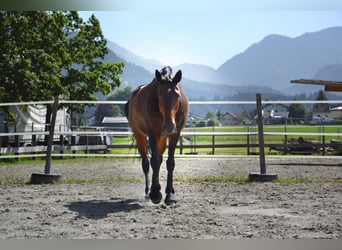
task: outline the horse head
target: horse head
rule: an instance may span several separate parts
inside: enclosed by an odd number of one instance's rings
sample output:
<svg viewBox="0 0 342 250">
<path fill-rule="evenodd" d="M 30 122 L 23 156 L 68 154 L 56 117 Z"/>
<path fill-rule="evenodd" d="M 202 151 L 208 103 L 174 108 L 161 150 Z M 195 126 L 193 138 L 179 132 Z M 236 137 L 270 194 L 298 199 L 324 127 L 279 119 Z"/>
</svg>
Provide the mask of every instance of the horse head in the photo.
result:
<svg viewBox="0 0 342 250">
<path fill-rule="evenodd" d="M 172 77 L 172 71 L 170 67 L 164 67 L 160 73 L 157 69 L 155 72 L 155 77 L 158 82 L 158 92 L 159 110 L 163 118 L 162 135 L 166 136 L 177 132 L 176 127 L 176 115 L 179 108 L 179 105 L 181 94 L 179 86 L 182 76 L 181 69 L 176 73 L 174 77 Z"/>
</svg>

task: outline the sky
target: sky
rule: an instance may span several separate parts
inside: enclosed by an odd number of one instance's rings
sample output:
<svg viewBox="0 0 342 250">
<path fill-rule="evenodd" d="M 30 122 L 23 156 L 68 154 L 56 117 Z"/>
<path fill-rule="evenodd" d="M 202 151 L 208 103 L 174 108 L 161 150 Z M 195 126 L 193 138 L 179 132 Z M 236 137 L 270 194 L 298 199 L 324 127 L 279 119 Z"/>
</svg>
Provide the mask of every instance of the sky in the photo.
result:
<svg viewBox="0 0 342 250">
<path fill-rule="evenodd" d="M 342 1 L 326 0 L 318 0 L 314 1 L 304 0 L 271 1 L 267 0 L 251 1 L 237 1 L 233 4 L 229 1 L 214 1 L 221 3 L 218 5 L 196 4 L 204 2 L 190 0 L 186 1 L 173 0 L 168 7 L 162 6 L 155 1 L 148 1 L 149 5 L 139 5 L 147 1 L 130 1 L 131 5 L 118 10 L 104 11 L 80 11 L 79 14 L 86 19 L 93 13 L 100 21 L 102 30 L 105 37 L 134 53 L 148 59 L 155 59 L 166 65 L 175 66 L 184 63 L 202 64 L 217 68 L 230 58 L 244 51 L 253 44 L 259 42 L 267 35 L 276 34 L 293 38 L 308 32 L 315 32 L 329 27 L 342 26 Z"/>
</svg>

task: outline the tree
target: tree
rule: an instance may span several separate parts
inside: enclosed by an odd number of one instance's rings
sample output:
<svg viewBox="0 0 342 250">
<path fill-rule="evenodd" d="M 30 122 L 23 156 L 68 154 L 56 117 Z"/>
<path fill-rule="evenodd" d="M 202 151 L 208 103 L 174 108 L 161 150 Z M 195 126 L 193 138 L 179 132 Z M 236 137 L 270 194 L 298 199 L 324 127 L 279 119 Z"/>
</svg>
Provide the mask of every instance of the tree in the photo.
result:
<svg viewBox="0 0 342 250">
<path fill-rule="evenodd" d="M 133 88 L 130 86 L 128 86 L 122 89 L 117 89 L 117 91 L 110 95 L 107 99 L 107 100 L 112 101 L 122 101 L 129 100 L 130 97 L 133 92 Z M 124 109 L 124 105 L 119 105 L 121 106 L 115 105 L 116 106 L 120 108 L 120 113 L 123 114 L 125 113 Z"/>
<path fill-rule="evenodd" d="M 122 101 L 124 100 L 128 100 L 133 92 L 133 88 L 131 86 L 127 86 L 127 87 L 118 89 L 107 98 L 107 100 L 118 100 Z"/>
<path fill-rule="evenodd" d="M 99 104 L 96 109 L 95 114 L 95 122 L 102 122 L 103 118 L 105 117 L 109 117 L 122 116 L 121 110 L 120 109 L 117 105 L 107 104 Z"/>
<path fill-rule="evenodd" d="M 316 100 L 328 100 L 323 90 L 320 90 L 318 93 Z"/>
<path fill-rule="evenodd" d="M 49 14 L 46 12 L 0 12 L 0 81 L 6 93 L 1 98 L 2 102 L 30 101 L 35 100 L 51 100 L 53 96 L 63 93 L 64 89 L 60 84 L 59 74 L 61 74 L 62 62 L 59 58 L 64 55 L 63 50 L 63 46 L 57 46 L 56 43 L 61 44 L 64 34 L 62 30 L 57 29 L 58 22 L 53 21 L 58 18 L 53 14 Z"/>
<path fill-rule="evenodd" d="M 103 117 L 110 116 L 121 116 L 125 113 L 124 109 L 124 105 L 123 105 L 102 104 L 101 104 L 97 106 L 95 113 L 95 121 L 98 122 L 102 121 Z M 133 91 L 133 87 L 129 86 L 122 89 L 119 89 L 112 94 L 106 99 L 109 101 L 124 101 L 129 99 Z"/>
<path fill-rule="evenodd" d="M 304 105 L 300 103 L 292 103 L 289 107 L 289 116 L 292 120 L 294 122 L 299 121 L 301 119 L 305 119 L 306 113 L 306 109 Z"/>
<path fill-rule="evenodd" d="M 208 120 L 207 125 L 210 126 L 218 126 L 219 124 L 219 122 L 217 118 L 216 117 L 216 116 L 215 112 L 211 111 L 209 111 L 206 115 L 205 119 L 206 118 Z"/>
<path fill-rule="evenodd" d="M 245 109 L 241 114 L 241 118 L 240 118 L 243 123 L 247 123 L 248 122 L 252 119 L 253 119 L 250 113 L 250 112 Z"/>
<path fill-rule="evenodd" d="M 207 122 L 207 126 L 219 126 L 220 124 L 218 120 L 216 119 L 211 119 Z"/>
<path fill-rule="evenodd" d="M 103 63 L 104 56 L 109 52 L 106 46 L 107 42 L 103 37 L 99 22 L 93 14 L 87 22 L 85 22 L 78 16 L 77 12 L 71 12 L 66 14 L 67 22 L 66 28 L 67 44 L 67 53 L 70 57 L 70 62 L 64 65 L 63 70 L 67 72 L 62 78 L 62 84 L 66 89 L 68 93 L 68 99 L 73 100 L 94 100 L 98 99 L 92 94 L 99 92 L 106 95 L 121 84 L 121 80 L 119 76 L 123 71 L 124 63 Z"/>
<path fill-rule="evenodd" d="M 220 120 L 221 120 L 221 119 L 223 115 L 224 114 L 220 112 L 222 111 L 218 110 L 216 114 L 217 119 Z"/>
<path fill-rule="evenodd" d="M 205 120 L 201 120 L 197 122 L 196 121 L 195 127 L 205 127 L 207 124 Z"/>
<path fill-rule="evenodd" d="M 66 99 L 73 100 L 96 100 L 95 93 L 100 92 L 106 95 L 121 83 L 119 75 L 123 72 L 124 63 L 103 63 L 104 56 L 109 52 L 106 46 L 107 41 L 103 37 L 99 22 L 93 14 L 86 23 L 79 16 L 77 12 L 6 12 L 0 12 L 0 81 L 5 93 L 0 95 L 0 102 L 7 102 L 49 100 L 56 96 L 61 96 Z M 48 105 L 46 123 L 50 123 L 51 113 L 51 105 Z M 85 107 L 78 105 L 69 108 L 82 112 Z"/>
<path fill-rule="evenodd" d="M 212 111 L 208 111 L 206 115 L 206 119 L 215 119 L 216 118 L 216 114 Z"/>
</svg>

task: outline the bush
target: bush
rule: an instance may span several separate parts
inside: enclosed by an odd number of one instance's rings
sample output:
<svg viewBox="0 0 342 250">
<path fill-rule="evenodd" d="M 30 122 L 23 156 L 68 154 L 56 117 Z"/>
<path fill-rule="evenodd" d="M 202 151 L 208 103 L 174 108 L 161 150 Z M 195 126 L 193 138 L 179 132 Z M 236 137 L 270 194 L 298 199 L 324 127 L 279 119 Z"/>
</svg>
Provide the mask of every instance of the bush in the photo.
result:
<svg viewBox="0 0 342 250">
<path fill-rule="evenodd" d="M 197 122 L 195 126 L 198 127 L 205 127 L 207 125 L 205 120 L 201 120 Z"/>
<path fill-rule="evenodd" d="M 219 126 L 219 121 L 216 119 L 211 119 L 207 122 L 207 126 Z"/>
</svg>

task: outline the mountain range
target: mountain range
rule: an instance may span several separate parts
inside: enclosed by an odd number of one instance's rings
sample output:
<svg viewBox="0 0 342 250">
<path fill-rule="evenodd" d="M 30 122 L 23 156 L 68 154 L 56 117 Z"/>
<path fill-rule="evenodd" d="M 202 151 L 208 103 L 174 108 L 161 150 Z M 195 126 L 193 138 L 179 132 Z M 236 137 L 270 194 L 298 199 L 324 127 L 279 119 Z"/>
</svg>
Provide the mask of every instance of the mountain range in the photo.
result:
<svg viewBox="0 0 342 250">
<path fill-rule="evenodd" d="M 262 93 L 264 99 L 291 99 L 303 93 L 309 95 L 323 88 L 322 86 L 291 84 L 290 80 L 301 78 L 333 80 L 342 80 L 342 27 L 333 27 L 314 32 L 306 33 L 294 38 L 274 34 L 266 36 L 260 41 L 253 44 L 241 53 L 232 57 L 216 69 L 206 65 L 198 65 L 189 63 L 173 66 L 174 72 L 182 68 L 183 76 L 182 85 L 190 100 L 239 100 L 240 96 L 255 98 L 255 93 Z M 149 83 L 153 79 L 155 70 L 166 66 L 156 60 L 143 58 L 131 52 L 112 41 L 108 41 L 109 52 L 104 60 L 114 62 L 121 61 L 125 62 L 124 72 L 122 76 L 123 86 L 130 86 L 135 87 L 143 83 Z"/>
<path fill-rule="evenodd" d="M 249 47 L 242 53 L 231 58 L 218 68 L 212 75 L 211 80 L 215 82 L 242 85 L 254 84 L 257 85 L 266 85 L 278 90 L 291 92 L 298 91 L 298 88 L 291 89 L 295 85 L 290 85 L 290 80 L 297 78 L 314 78 L 318 72 L 330 65 L 342 64 L 342 52 L 341 48 L 342 36 L 342 27 L 334 27 L 311 33 L 307 33 L 295 38 L 291 38 L 278 35 L 270 35 L 266 37 L 261 41 Z"/>
</svg>

